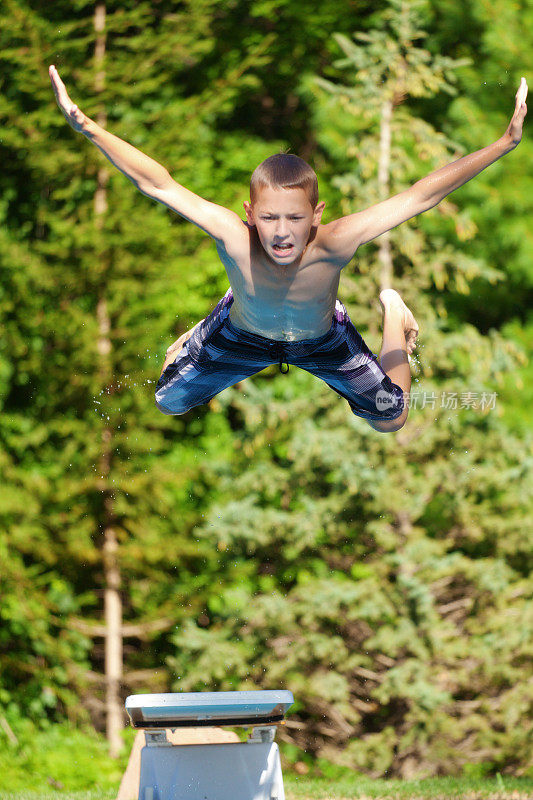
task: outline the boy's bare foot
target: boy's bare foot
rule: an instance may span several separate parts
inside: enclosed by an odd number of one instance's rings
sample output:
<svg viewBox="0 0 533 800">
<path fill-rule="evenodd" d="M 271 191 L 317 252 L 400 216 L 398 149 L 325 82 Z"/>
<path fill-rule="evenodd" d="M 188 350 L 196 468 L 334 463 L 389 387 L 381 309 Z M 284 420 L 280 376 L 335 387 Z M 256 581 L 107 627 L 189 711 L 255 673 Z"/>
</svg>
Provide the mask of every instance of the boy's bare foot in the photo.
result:
<svg viewBox="0 0 533 800">
<path fill-rule="evenodd" d="M 409 308 L 405 304 L 398 292 L 392 289 L 386 289 L 380 292 L 379 299 L 385 313 L 392 311 L 400 314 L 403 326 L 406 342 L 406 348 L 408 355 L 412 354 L 416 347 L 419 328 L 418 324 Z"/>
<path fill-rule="evenodd" d="M 178 354 L 200 323 L 198 324 L 178 338 L 174 343 L 170 345 L 166 352 L 165 359 L 161 372 L 161 376 L 169 364 L 174 362 Z"/>
</svg>

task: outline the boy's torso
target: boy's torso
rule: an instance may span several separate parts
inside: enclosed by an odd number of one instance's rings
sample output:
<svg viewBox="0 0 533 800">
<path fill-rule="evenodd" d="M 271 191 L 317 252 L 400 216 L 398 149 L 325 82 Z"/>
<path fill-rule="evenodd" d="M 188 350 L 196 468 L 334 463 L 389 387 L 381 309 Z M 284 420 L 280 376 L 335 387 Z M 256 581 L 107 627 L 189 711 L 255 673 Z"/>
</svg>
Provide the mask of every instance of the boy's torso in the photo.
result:
<svg viewBox="0 0 533 800">
<path fill-rule="evenodd" d="M 233 293 L 234 300 L 230 313 L 231 322 L 237 327 L 271 339 L 293 341 L 318 337 L 330 330 L 342 266 L 327 261 L 327 255 L 321 246 L 320 229 L 296 263 L 284 266 L 274 263 L 265 253 L 253 228 L 248 231 L 249 237 L 245 247 L 237 247 L 228 253 L 229 248 L 218 246 L 218 253 L 226 269 Z"/>
</svg>

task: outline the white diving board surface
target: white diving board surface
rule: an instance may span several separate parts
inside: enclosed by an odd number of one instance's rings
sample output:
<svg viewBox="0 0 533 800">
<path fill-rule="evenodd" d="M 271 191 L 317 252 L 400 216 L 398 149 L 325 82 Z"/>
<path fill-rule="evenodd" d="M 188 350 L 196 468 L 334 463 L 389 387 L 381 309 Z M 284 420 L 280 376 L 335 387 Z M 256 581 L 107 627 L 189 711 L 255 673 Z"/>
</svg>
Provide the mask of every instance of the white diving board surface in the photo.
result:
<svg viewBox="0 0 533 800">
<path fill-rule="evenodd" d="M 126 708 L 134 728 L 145 729 L 146 744 L 141 753 L 141 770 L 139 800 L 285 800 L 278 745 L 274 742 L 276 724 L 281 723 L 294 700 L 290 691 L 237 691 L 233 692 L 206 692 L 133 695 L 126 699 Z M 173 745 L 168 742 L 165 730 L 192 726 L 211 726 L 254 727 L 252 734 L 246 742 L 179 745 Z"/>
<path fill-rule="evenodd" d="M 126 701 L 126 709 L 134 728 L 173 728 L 193 726 L 251 726 L 277 723 L 282 721 L 286 712 L 294 701 L 292 693 L 288 691 L 235 691 L 231 692 L 212 692 L 145 694 L 129 696 Z"/>
</svg>

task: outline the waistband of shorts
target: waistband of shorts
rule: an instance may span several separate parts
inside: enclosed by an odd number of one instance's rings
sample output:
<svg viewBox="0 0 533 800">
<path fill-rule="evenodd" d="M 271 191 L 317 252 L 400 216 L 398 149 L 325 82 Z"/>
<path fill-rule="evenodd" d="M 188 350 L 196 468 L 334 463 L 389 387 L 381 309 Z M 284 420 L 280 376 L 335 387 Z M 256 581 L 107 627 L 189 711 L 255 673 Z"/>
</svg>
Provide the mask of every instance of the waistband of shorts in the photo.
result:
<svg viewBox="0 0 533 800">
<path fill-rule="evenodd" d="M 338 322 L 334 314 L 330 328 L 326 333 L 314 338 L 291 340 L 284 339 L 280 340 L 265 337 L 250 331 L 235 326 L 231 321 L 228 309 L 228 313 L 224 320 L 224 324 L 237 335 L 241 338 L 247 338 L 253 342 L 262 343 L 266 345 L 278 345 L 286 347 L 301 345 L 312 345 L 319 344 L 328 339 L 334 330 Z"/>
<path fill-rule="evenodd" d="M 263 336 L 259 334 L 238 327 L 233 324 L 230 318 L 230 309 L 233 302 L 233 298 L 229 290 L 224 297 L 225 302 L 221 314 L 221 322 L 229 328 L 233 333 L 239 337 L 258 344 L 262 344 L 266 346 L 273 345 L 284 347 L 307 345 L 313 346 L 321 343 L 327 340 L 335 330 L 337 324 L 345 323 L 349 318 L 346 310 L 343 304 L 337 299 L 336 306 L 332 315 L 332 320 L 331 325 L 328 331 L 318 337 L 304 339 L 290 340 L 283 339 L 279 340 Z"/>
</svg>

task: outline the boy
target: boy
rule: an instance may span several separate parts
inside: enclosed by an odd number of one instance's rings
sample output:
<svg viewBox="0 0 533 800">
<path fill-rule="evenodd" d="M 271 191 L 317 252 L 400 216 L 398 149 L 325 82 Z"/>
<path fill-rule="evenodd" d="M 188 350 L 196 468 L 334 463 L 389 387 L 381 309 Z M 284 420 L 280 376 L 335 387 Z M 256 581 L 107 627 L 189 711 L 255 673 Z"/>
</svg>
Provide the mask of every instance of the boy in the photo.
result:
<svg viewBox="0 0 533 800">
<path fill-rule="evenodd" d="M 527 84 L 523 77 L 516 95 L 515 111 L 505 134 L 493 144 L 437 170 L 405 191 L 370 208 L 322 225 L 323 202 L 319 202 L 316 174 L 301 158 L 287 154 L 272 155 L 252 173 L 250 202 L 245 202 L 246 222 L 230 210 L 204 200 L 174 181 L 164 167 L 91 121 L 72 102 L 54 66 L 49 71 L 57 102 L 69 124 L 95 144 L 142 192 L 164 204 L 201 228 L 214 239 L 220 259 L 226 268 L 231 288 L 212 313 L 170 347 L 156 390 L 156 404 L 164 414 L 181 414 L 211 399 L 216 393 L 274 363 L 299 366 L 322 379 L 349 402 L 353 412 L 367 420 L 377 432 L 399 431 L 407 419 L 410 384 L 409 354 L 414 350 L 419 326 L 397 292 L 389 288 L 379 294 L 383 312 L 383 341 L 379 359 L 373 355 L 355 329 L 337 296 L 340 272 L 352 258 L 359 246 L 439 203 L 446 196 L 519 144 L 526 111 Z"/>
</svg>

